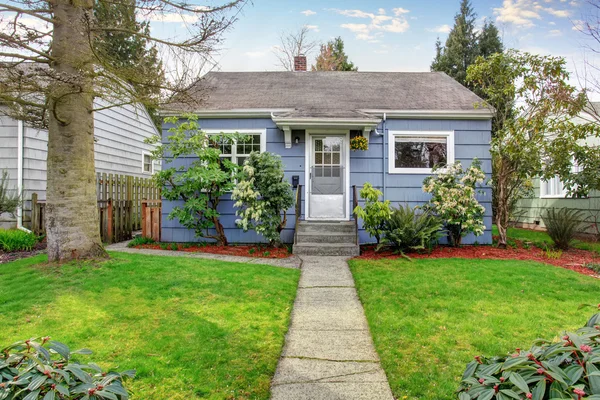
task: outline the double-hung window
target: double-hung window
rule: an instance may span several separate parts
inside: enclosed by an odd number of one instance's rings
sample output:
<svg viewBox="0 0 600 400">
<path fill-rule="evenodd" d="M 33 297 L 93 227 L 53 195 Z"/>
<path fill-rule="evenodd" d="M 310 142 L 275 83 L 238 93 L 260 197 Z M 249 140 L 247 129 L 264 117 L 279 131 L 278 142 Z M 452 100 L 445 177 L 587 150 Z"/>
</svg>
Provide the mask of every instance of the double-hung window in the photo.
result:
<svg viewBox="0 0 600 400">
<path fill-rule="evenodd" d="M 148 152 L 142 152 L 142 172 L 145 174 L 153 174 L 154 172 L 154 165 L 151 154 Z"/>
<path fill-rule="evenodd" d="M 389 173 L 431 173 L 433 168 L 438 165 L 454 164 L 454 131 L 437 132 L 429 131 L 389 131 Z"/>
<path fill-rule="evenodd" d="M 242 136 L 242 140 L 239 140 L 222 137 L 218 144 L 221 152 L 220 157 L 228 159 L 233 163 L 242 166 L 249 155 L 253 152 L 262 152 L 266 151 L 266 130 L 262 129 L 249 129 L 245 130 L 242 129 L 238 130 L 203 130 L 208 135 L 220 135 L 224 136 L 236 134 Z"/>
<path fill-rule="evenodd" d="M 540 198 L 563 198 L 567 197 L 568 193 L 559 177 L 556 176 L 547 180 L 540 180 Z M 574 164 L 571 168 L 571 172 L 576 173 L 580 171 L 579 165 Z"/>
</svg>

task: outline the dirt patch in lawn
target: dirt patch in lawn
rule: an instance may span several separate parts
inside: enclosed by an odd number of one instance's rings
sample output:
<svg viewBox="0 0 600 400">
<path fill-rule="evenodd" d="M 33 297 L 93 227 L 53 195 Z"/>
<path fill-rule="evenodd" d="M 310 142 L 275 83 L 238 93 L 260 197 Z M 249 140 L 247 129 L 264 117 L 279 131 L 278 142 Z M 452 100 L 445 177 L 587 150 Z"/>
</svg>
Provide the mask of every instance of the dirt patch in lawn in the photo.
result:
<svg viewBox="0 0 600 400">
<path fill-rule="evenodd" d="M 169 243 L 167 244 L 149 244 L 134 246 L 134 248 L 141 249 L 164 250 L 169 250 L 196 253 L 206 253 L 257 258 L 274 258 L 278 259 L 290 257 L 291 255 L 287 247 L 276 248 L 265 246 L 239 245 L 223 246 L 218 246 L 210 244 L 204 245 L 188 245 Z"/>
<path fill-rule="evenodd" d="M 43 242 L 37 243 L 31 251 L 3 252 L 5 251 L 0 250 L 0 264 L 2 264 L 17 260 L 19 259 L 31 257 L 45 252 L 46 246 L 45 239 Z"/>
<path fill-rule="evenodd" d="M 425 252 L 410 252 L 405 254 L 411 258 L 453 258 L 476 259 L 515 260 L 527 260 L 545 263 L 575 271 L 582 274 L 600 278 L 600 274 L 589 268 L 585 265 L 600 263 L 600 256 L 594 252 L 576 249 L 570 249 L 562 252 L 553 250 L 547 251 L 534 246 L 529 246 L 517 241 L 516 246 L 503 249 L 489 245 L 467 245 L 455 248 L 446 246 L 438 246 L 429 253 Z M 382 250 L 376 253 L 374 245 L 361 246 L 361 254 L 358 259 L 368 259 L 399 258 L 404 256 L 395 253 L 391 250 Z"/>
</svg>

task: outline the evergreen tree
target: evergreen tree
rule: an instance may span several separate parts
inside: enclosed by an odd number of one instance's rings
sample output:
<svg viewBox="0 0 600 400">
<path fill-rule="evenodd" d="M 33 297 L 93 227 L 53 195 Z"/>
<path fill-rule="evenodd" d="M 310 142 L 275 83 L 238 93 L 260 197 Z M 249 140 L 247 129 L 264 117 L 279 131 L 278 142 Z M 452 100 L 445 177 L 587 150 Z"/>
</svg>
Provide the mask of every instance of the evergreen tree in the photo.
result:
<svg viewBox="0 0 600 400">
<path fill-rule="evenodd" d="M 493 54 L 503 52 L 504 47 L 499 35 L 499 32 L 496 26 L 491 22 L 486 21 L 478 38 L 479 55 L 486 58 Z"/>
<path fill-rule="evenodd" d="M 348 57 L 345 53 L 344 47 L 344 43 L 341 37 L 338 37 L 321 46 L 319 55 L 317 56 L 315 65 L 310 68 L 314 71 L 356 71 L 359 69 L 352 62 L 348 61 Z"/>
<path fill-rule="evenodd" d="M 104 31 L 96 36 L 95 48 L 105 63 L 103 67 L 108 69 L 113 68 L 119 69 L 125 78 L 135 89 L 137 98 L 143 98 L 149 113 L 155 124 L 159 127 L 161 122 L 157 112 L 161 86 L 164 82 L 164 73 L 162 65 L 158 57 L 158 52 L 155 45 L 148 39 L 142 36 L 150 37 L 149 21 L 140 22 L 136 21 L 136 5 L 135 0 L 97 0 L 94 4 L 94 14 L 98 24 L 105 26 L 119 26 L 124 31 Z"/>
</svg>

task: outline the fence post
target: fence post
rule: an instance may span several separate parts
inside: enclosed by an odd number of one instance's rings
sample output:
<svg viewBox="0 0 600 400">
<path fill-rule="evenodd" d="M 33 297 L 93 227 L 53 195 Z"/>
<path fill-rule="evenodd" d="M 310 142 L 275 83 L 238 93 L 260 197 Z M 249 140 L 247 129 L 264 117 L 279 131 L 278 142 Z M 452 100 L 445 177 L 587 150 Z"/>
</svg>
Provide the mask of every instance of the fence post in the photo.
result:
<svg viewBox="0 0 600 400">
<path fill-rule="evenodd" d="M 112 199 L 108 199 L 107 204 L 107 229 L 108 243 L 113 243 L 113 212 Z"/>
</svg>

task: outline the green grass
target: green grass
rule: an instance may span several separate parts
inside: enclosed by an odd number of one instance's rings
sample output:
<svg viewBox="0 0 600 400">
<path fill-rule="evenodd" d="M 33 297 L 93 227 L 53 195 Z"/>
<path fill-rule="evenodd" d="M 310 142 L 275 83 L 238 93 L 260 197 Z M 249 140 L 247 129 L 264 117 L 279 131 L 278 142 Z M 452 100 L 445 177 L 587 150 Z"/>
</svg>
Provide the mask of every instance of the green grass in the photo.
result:
<svg viewBox="0 0 600 400">
<path fill-rule="evenodd" d="M 117 370 L 136 369 L 139 375 L 127 385 L 134 392 L 133 399 L 268 399 L 270 382 L 282 348 L 300 271 L 260 265 L 232 263 L 177 257 L 148 256 L 113 253 L 111 260 L 100 264 L 76 264 L 54 267 L 43 264 L 45 255 L 0 265 L 0 346 L 31 337 L 48 335 L 67 344 L 73 349 L 84 347 L 92 349 L 94 354 L 83 359 L 96 362 L 103 367 Z"/>
<path fill-rule="evenodd" d="M 356 283 L 360 298 L 363 303 L 375 345 L 395 396 L 399 399 L 455 399 L 454 394 L 466 365 L 476 355 L 496 355 L 505 354 L 517 348 L 528 348 L 533 340 L 539 337 L 553 339 L 564 329 L 575 329 L 584 325 L 593 310 L 577 310 L 581 303 L 600 303 L 600 281 L 571 271 L 535 262 L 487 260 L 443 259 L 416 259 L 412 261 L 400 260 L 351 260 L 350 264 Z"/>
<path fill-rule="evenodd" d="M 545 231 L 536 231 L 527 229 L 515 228 L 508 228 L 507 234 L 508 238 L 513 240 L 528 241 L 539 247 L 544 247 L 544 244 L 551 245 L 554 243 Z M 593 251 L 600 254 L 600 242 L 583 241 L 577 239 L 572 242 L 573 248 L 577 248 L 582 250 Z M 492 231 L 493 235 L 498 235 L 498 231 L 496 225 L 493 225 Z"/>
</svg>

